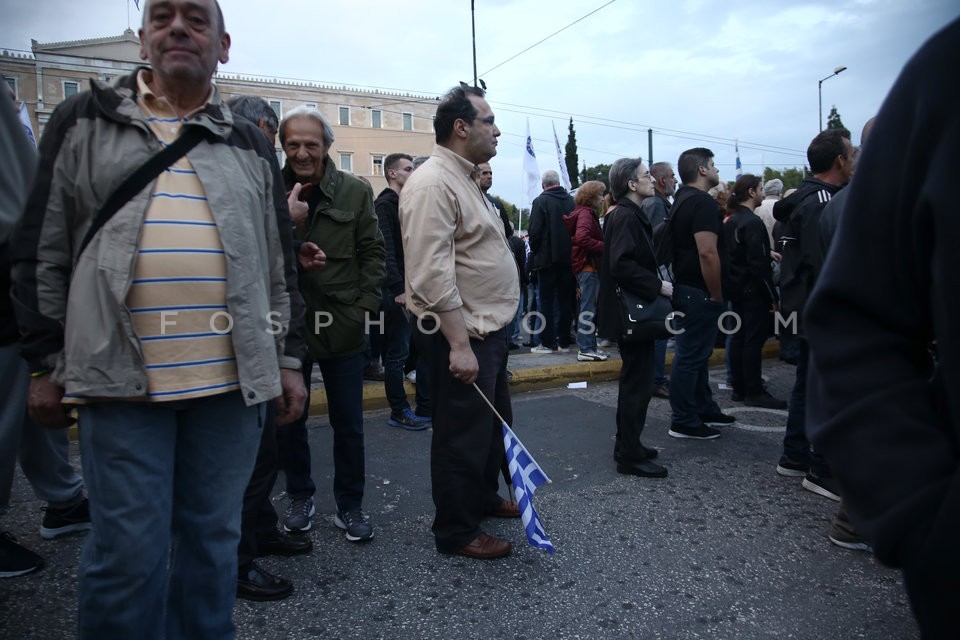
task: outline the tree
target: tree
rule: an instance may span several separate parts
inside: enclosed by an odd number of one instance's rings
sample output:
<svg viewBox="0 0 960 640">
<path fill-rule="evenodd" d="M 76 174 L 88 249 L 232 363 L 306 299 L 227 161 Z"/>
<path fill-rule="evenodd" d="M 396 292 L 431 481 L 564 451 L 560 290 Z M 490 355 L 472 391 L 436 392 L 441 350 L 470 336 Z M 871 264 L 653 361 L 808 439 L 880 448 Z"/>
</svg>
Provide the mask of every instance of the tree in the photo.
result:
<svg viewBox="0 0 960 640">
<path fill-rule="evenodd" d="M 497 197 L 503 205 L 511 224 L 515 231 L 518 230 L 518 208 L 513 204 L 498 195 Z"/>
<path fill-rule="evenodd" d="M 778 170 L 768 167 L 764 168 L 763 178 L 764 182 L 777 178 L 783 182 L 784 187 L 784 191 L 793 188 L 798 188 L 803 180 L 804 172 L 808 172 L 805 166 L 803 170 L 794 167 L 786 168 L 782 170 Z"/>
<path fill-rule="evenodd" d="M 828 116 L 827 123 L 827 129 L 847 129 L 842 122 L 840 115 L 837 110 L 836 106 L 833 105 Z"/>
<path fill-rule="evenodd" d="M 608 176 L 611 165 L 609 164 L 601 164 L 591 167 L 587 167 L 584 162 L 584 167 L 580 174 L 581 184 L 591 180 L 597 180 L 602 181 L 609 189 L 609 176 Z"/>
<path fill-rule="evenodd" d="M 568 139 L 565 148 L 565 162 L 571 181 L 571 185 L 574 189 L 579 186 L 578 173 L 577 169 L 579 162 L 576 138 L 572 117 L 571 116 L 568 128 Z"/>
</svg>

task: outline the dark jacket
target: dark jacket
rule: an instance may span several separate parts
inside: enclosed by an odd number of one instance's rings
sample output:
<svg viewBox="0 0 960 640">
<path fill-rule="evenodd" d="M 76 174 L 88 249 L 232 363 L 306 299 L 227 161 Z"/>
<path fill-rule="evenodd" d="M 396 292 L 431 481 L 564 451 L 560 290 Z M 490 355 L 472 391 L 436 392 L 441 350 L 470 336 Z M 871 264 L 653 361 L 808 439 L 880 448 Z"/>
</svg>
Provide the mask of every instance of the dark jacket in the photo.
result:
<svg viewBox="0 0 960 640">
<path fill-rule="evenodd" d="M 534 268 L 538 269 L 549 268 L 555 265 L 570 265 L 572 243 L 563 221 L 563 216 L 571 212 L 575 207 L 574 200 L 564 188 L 558 185 L 543 191 L 533 202 L 531 208 L 529 232 L 530 246 L 533 253 Z"/>
<path fill-rule="evenodd" d="M 957 608 L 960 601 L 960 490 L 960 341 L 960 274 L 956 258 L 960 229 L 956 192 L 957 150 L 960 146 L 960 83 L 943 80 L 954 76 L 960 64 L 960 21 L 956 20 L 929 41 L 904 68 L 878 114 L 871 136 L 864 146 L 829 256 L 809 303 L 805 319 L 811 351 L 806 427 L 816 449 L 826 456 L 837 477 L 850 517 L 882 563 L 902 568 L 907 592 L 924 639 L 957 638 Z M 937 359 L 935 369 L 930 356 L 931 341 L 936 341 Z"/>
<path fill-rule="evenodd" d="M 801 316 L 822 266 L 823 258 L 819 237 L 819 219 L 824 206 L 841 187 L 829 184 L 813 177 L 809 177 L 803 180 L 799 189 L 788 197 L 777 202 L 773 208 L 774 217 L 783 224 L 780 239 L 782 258 L 780 280 L 783 317 L 797 312 L 797 329 L 802 329 Z"/>
<path fill-rule="evenodd" d="M 380 193 L 374 203 L 379 228 L 383 237 L 385 252 L 385 274 L 381 286 L 395 297 L 404 293 L 404 255 L 399 217 L 399 194 L 391 188 L 387 187 Z"/>
<path fill-rule="evenodd" d="M 624 197 L 618 202 L 618 206 L 606 215 L 603 229 L 604 239 L 604 250 L 601 258 L 600 283 L 598 298 L 598 334 L 619 337 L 622 333 L 622 327 L 617 286 L 650 301 L 660 294 L 661 284 L 652 244 L 652 228 L 639 206 Z"/>
<path fill-rule="evenodd" d="M 754 212 L 743 206 L 738 206 L 722 225 L 725 251 L 727 251 L 726 272 L 724 276 L 724 296 L 733 301 L 759 301 L 772 304 L 777 301 L 772 273 L 769 240 L 765 224 Z"/>
<path fill-rule="evenodd" d="M 641 208 L 654 230 L 659 225 L 665 221 L 669 214 L 672 204 L 665 195 L 661 194 L 659 191 L 655 191 L 655 196 L 646 198 L 642 201 Z"/>
<path fill-rule="evenodd" d="M 587 265 L 592 266 L 594 270 L 599 270 L 599 261 L 604 248 L 603 236 L 596 212 L 591 208 L 585 205 L 578 205 L 572 212 L 563 217 L 566 228 L 572 238 L 571 261 L 572 270 L 574 274 L 584 271 Z"/>
</svg>

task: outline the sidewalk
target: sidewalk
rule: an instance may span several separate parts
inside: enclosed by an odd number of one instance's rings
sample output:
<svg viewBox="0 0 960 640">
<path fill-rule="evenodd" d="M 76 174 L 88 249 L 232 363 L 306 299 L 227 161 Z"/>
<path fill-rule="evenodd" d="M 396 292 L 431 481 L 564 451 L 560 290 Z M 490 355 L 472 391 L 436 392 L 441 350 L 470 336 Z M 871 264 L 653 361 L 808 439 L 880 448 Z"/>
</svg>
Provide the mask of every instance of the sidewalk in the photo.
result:
<svg viewBox="0 0 960 640">
<path fill-rule="evenodd" d="M 614 346 L 606 350 L 611 354 L 609 360 L 602 362 L 578 362 L 577 351 L 575 347 L 566 353 L 556 354 L 531 354 L 529 347 L 509 352 L 508 369 L 513 372 L 510 389 L 513 394 L 529 391 L 563 387 L 572 382 L 595 382 L 616 380 L 619 376 L 621 364 L 619 352 Z M 363 390 L 364 410 L 388 408 L 383 382 L 365 381 Z M 326 395 L 319 373 L 315 368 L 311 391 L 310 416 L 326 415 L 328 409 Z M 777 358 L 779 354 L 779 343 L 771 338 L 764 346 L 763 358 Z M 725 349 L 715 349 L 709 362 L 710 366 L 724 365 Z M 404 382 L 410 402 L 414 401 L 415 386 L 408 382 Z M 666 356 L 666 370 L 669 374 L 674 353 L 669 349 Z"/>
</svg>

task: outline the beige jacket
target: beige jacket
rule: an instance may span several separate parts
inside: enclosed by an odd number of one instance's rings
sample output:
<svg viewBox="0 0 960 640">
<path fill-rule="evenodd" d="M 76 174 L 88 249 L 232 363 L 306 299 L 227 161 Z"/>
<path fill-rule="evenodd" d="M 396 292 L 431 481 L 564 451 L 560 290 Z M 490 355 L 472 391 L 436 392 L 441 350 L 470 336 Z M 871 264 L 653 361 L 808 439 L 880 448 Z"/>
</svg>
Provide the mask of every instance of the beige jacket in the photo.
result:
<svg viewBox="0 0 960 640">
<path fill-rule="evenodd" d="M 418 316 L 461 308 L 469 335 L 477 339 L 504 327 L 514 318 L 519 304 L 518 272 L 498 213 L 473 179 L 474 164 L 444 147 L 437 145 L 428 161 L 412 174 L 401 191 L 399 210 L 405 259 L 405 290 L 408 308 Z"/>
</svg>

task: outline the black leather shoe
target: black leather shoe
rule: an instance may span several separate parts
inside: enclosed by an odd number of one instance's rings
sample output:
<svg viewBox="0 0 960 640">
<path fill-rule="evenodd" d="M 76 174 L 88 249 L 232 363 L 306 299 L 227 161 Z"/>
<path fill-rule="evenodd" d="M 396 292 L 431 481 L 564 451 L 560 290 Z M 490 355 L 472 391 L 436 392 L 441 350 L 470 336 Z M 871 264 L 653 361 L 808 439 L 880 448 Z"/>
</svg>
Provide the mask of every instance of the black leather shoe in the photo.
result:
<svg viewBox="0 0 960 640">
<path fill-rule="evenodd" d="M 257 546 L 257 557 L 261 557 L 270 555 L 281 556 L 293 556 L 307 554 L 312 550 L 312 540 L 306 535 L 293 535 L 277 532 L 271 536 L 258 541 Z"/>
<path fill-rule="evenodd" d="M 640 446 L 644 451 L 646 455 L 646 459 L 651 460 L 657 458 L 660 452 L 655 448 L 645 446 L 641 444 Z M 623 460 L 622 456 L 619 451 L 615 449 L 613 457 L 614 457 L 615 462 L 621 463 Z"/>
<path fill-rule="evenodd" d="M 662 478 L 667 476 L 668 472 L 666 468 L 647 459 L 642 461 L 630 462 L 618 462 L 617 467 L 618 473 L 646 477 Z"/>
<path fill-rule="evenodd" d="M 293 593 L 293 583 L 285 578 L 275 576 L 264 570 L 255 563 L 252 563 L 246 567 L 241 567 L 238 573 L 237 590 L 237 597 L 253 601 L 272 601 L 286 598 Z"/>
</svg>

